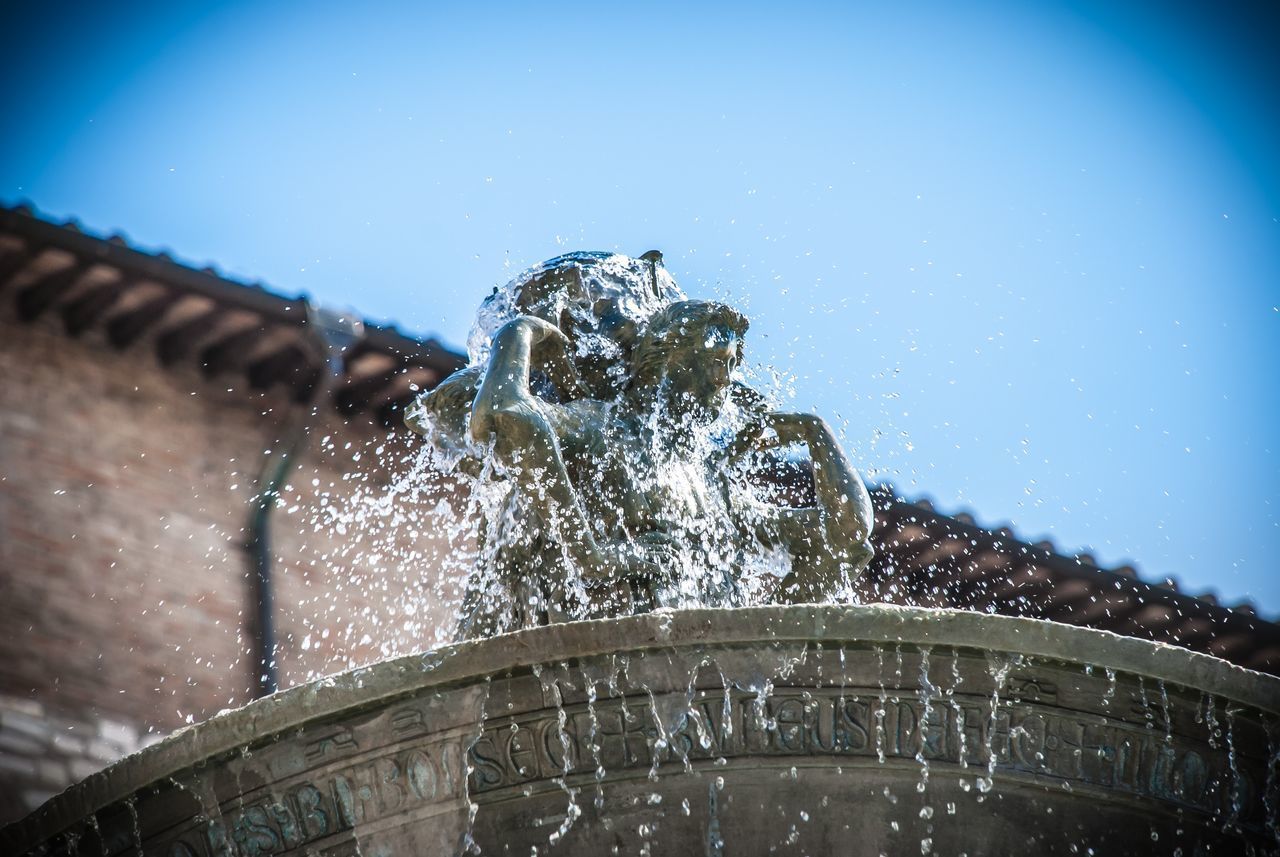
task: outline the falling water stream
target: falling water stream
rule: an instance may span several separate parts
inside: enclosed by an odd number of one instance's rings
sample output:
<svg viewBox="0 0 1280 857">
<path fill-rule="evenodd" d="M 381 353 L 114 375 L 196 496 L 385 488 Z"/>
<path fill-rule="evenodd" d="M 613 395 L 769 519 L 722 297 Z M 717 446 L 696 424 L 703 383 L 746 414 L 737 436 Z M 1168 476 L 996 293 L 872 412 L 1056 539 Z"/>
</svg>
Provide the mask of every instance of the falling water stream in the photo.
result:
<svg viewBox="0 0 1280 857">
<path fill-rule="evenodd" d="M 921 854 L 933 854 L 946 825 L 963 825 L 1000 799 L 1000 784 L 1040 780 L 1066 792 L 1089 774 L 1103 784 L 1199 811 L 1205 797 L 1189 792 L 1219 788 L 1226 830 L 1256 823 L 1246 804 L 1253 788 L 1265 803 L 1264 824 L 1280 847 L 1277 823 L 1278 729 L 1267 719 L 1266 785 L 1246 782 L 1240 740 L 1249 713 L 1208 693 L 1198 705 L 1192 691 L 1104 666 L 1101 680 L 1091 665 L 1070 680 L 1061 665 L 998 649 L 850 639 L 834 646 L 777 639 L 746 648 L 689 643 L 666 646 L 679 607 L 757 607 L 771 602 L 797 565 L 779 549 L 767 490 L 760 487 L 761 458 L 751 460 L 723 493 L 701 491 L 702 470 L 765 408 L 776 409 L 785 391 L 732 400 L 706 424 L 680 423 L 686 443 L 678 457 L 655 446 L 627 451 L 626 467 L 659 484 L 639 486 L 671 501 L 685 516 L 666 523 L 686 541 L 660 547 L 667 578 L 647 607 L 655 641 L 642 651 L 532 664 L 529 668 L 555 725 L 540 749 L 558 768 L 545 777 L 562 809 L 535 821 L 542 838 L 529 854 L 572 853 L 574 837 L 591 824 L 631 824 L 641 853 L 659 853 L 662 830 L 696 814 L 706 855 L 732 854 L 734 800 L 742 793 L 742 757 L 755 753 L 779 793 L 806 795 L 810 802 L 779 814 L 777 850 L 798 846 L 816 816 L 853 811 L 842 793 L 805 793 L 814 759 L 836 754 L 848 794 L 877 795 L 876 808 L 888 821 L 884 842 L 911 830 Z M 358 645 L 375 625 L 384 659 L 430 648 L 417 664 L 424 675 L 446 664 L 449 643 L 473 636 L 483 620 L 499 631 L 520 630 L 559 610 L 565 620 L 612 616 L 567 548 L 560 555 L 564 586 L 554 594 L 509 574 L 509 551 L 542 540 L 516 487 L 520 474 L 494 452 L 422 404 L 413 416 L 427 426 L 427 439 L 405 453 L 386 482 L 365 481 L 352 494 L 319 491 L 319 506 L 292 510 L 308 526 L 340 537 L 326 564 L 406 575 L 432 569 L 382 613 L 370 608 L 337 631 Z M 596 384 L 615 393 L 628 383 L 615 331 L 628 325 L 640 331 L 663 306 L 684 297 L 664 270 L 605 253 L 578 261 L 587 301 L 553 290 L 531 309 L 527 292 L 548 269 L 530 271 L 485 300 L 469 342 L 473 375 L 486 364 L 497 332 L 518 314 L 536 310 L 577 330 L 572 357 L 585 366 L 604 365 Z M 250 747 L 230 763 L 236 795 L 216 792 L 211 779 L 194 772 L 165 782 L 192 800 L 211 857 L 251 853 L 245 796 L 260 786 L 241 777 L 256 770 Z M 515 714 L 490 709 L 497 686 L 514 678 L 487 676 L 475 725 L 461 731 L 461 807 L 466 818 L 458 852 L 480 853 L 477 829 L 489 799 L 479 788 L 479 745 L 500 728 L 509 747 L 542 738 Z M 1104 712 L 1049 737 L 1047 699 L 1069 696 L 1078 678 Z M 645 765 L 614 771 L 605 743 L 643 737 Z M 362 846 L 358 789 L 333 809 L 348 821 L 358 854 Z M 333 630 L 327 613 L 307 621 L 301 650 L 318 645 Z M 1144 751 L 1158 754 L 1151 771 L 1179 771 L 1156 786 L 1135 777 Z M 124 798 L 136 854 L 144 853 L 137 798 Z M 1199 734 L 1181 734 L 1176 714 L 1191 699 Z M 532 775 L 521 779 L 521 798 L 544 801 L 548 792 Z M 1047 761 L 1051 738 L 1075 746 L 1064 763 Z M 842 582 L 823 595 L 838 604 L 853 601 L 852 582 Z M 346 581 L 352 591 L 380 586 L 375 573 Z M 674 801 L 664 795 L 671 782 L 695 782 Z M 1224 747 L 1227 770 L 1219 773 L 1206 762 Z M 68 832 L 64 850 L 74 854 L 82 840 L 80 830 Z M 868 790 L 859 778 L 912 785 Z M 108 853 L 98 817 L 90 816 L 87 826 Z M 805 460 L 789 448 L 773 464 Z M 608 325 L 595 307 L 612 300 Z"/>
<path fill-rule="evenodd" d="M 528 854 L 560 853 L 571 846 L 579 827 L 629 819 L 640 853 L 658 853 L 666 827 L 680 818 L 699 818 L 706 853 L 728 854 L 735 832 L 728 818 L 739 795 L 735 768 L 727 763 L 745 748 L 797 748 L 806 741 L 828 753 L 846 754 L 841 766 L 854 789 L 867 769 L 858 767 L 860 745 L 871 764 L 889 771 L 914 766 L 913 797 L 885 784 L 888 832 L 899 837 L 913 830 L 918 854 L 934 854 L 939 840 L 1001 791 L 1001 782 L 1034 771 L 1059 777 L 1042 755 L 1044 736 L 1036 707 L 1051 687 L 1043 677 L 1051 673 L 1061 682 L 1068 673 L 1017 653 L 895 643 L 891 659 L 878 644 L 852 655 L 847 645 L 775 644 L 749 651 L 696 644 L 535 664 L 529 669 L 553 718 L 548 757 L 558 768 L 547 779 L 561 794 L 559 810 L 540 819 L 543 837 Z M 1225 764 L 1218 782 L 1168 780 L 1167 789 L 1206 787 L 1220 795 L 1221 829 L 1238 834 L 1257 824 L 1276 840 L 1276 782 L 1280 767 L 1279 727 L 1267 719 L 1265 781 L 1248 782 L 1241 759 L 1242 708 L 1207 694 L 1191 707 L 1199 735 L 1177 732 L 1176 706 L 1196 697 L 1161 679 L 1153 683 L 1109 669 L 1100 689 L 1132 702 L 1131 727 L 1150 737 L 1151 751 L 1133 742 L 1114 759 L 1119 774 L 1137 753 L 1155 752 L 1154 771 L 1195 773 L 1183 759 L 1187 739 L 1223 748 Z M 209 778 L 196 773 L 160 783 L 193 799 L 211 856 L 256 855 L 248 796 L 257 753 L 245 746 L 229 766 L 235 794 L 212 795 Z M 473 791 L 476 745 L 496 726 L 518 732 L 528 728 L 489 707 L 494 692 L 486 680 L 475 725 L 463 737 L 462 805 L 466 823 L 456 853 L 483 853 L 474 829 L 489 799 Z M 644 790 L 637 791 L 603 751 L 606 719 L 617 717 L 630 733 L 646 735 Z M 809 825 L 833 809 L 840 792 L 812 792 L 811 801 L 779 815 L 777 849 L 801 848 Z M 778 789 L 803 789 L 807 779 L 803 755 L 776 758 Z M 340 812 L 349 819 L 356 853 L 365 853 L 368 836 L 359 822 L 359 787 L 353 783 Z M 943 772 L 962 776 L 973 752 L 982 767 L 972 794 L 939 789 Z M 69 831 L 63 842 L 70 853 L 95 838 L 102 853 L 109 853 L 97 816 L 89 816 L 84 828 Z M 134 853 L 143 854 L 139 807 L 143 793 L 123 800 Z M 865 733 L 841 732 L 841 712 L 865 712 Z M 817 718 L 817 695 L 828 689 L 836 706 L 829 726 Z M 683 791 L 670 792 L 681 780 L 702 781 L 700 807 Z M 975 710 L 984 714 L 975 749 L 968 731 Z M 1246 803 L 1255 793 L 1265 812 L 1253 817 Z M 1170 852 L 1192 842 L 1179 832 Z M 448 663 L 448 659 L 427 659 L 427 671 Z M 1163 841 L 1153 825 L 1151 841 Z"/>
</svg>

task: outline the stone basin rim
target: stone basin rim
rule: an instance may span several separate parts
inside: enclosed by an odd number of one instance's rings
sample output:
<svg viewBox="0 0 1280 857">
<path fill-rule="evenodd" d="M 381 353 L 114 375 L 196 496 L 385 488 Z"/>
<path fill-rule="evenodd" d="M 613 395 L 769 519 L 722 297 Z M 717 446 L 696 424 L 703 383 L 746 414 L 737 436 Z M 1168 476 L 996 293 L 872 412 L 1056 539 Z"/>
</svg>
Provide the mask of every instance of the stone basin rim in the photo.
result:
<svg viewBox="0 0 1280 857">
<path fill-rule="evenodd" d="M 22 854 L 117 801 L 202 763 L 313 721 L 320 721 L 428 689 L 479 680 L 510 669 L 612 653 L 706 645 L 801 643 L 848 643 L 947 646 L 1014 653 L 1139 675 L 1212 694 L 1271 714 L 1280 714 L 1280 678 L 1243 668 L 1213 656 L 1171 645 L 1051 621 L 959 610 L 878 605 L 806 605 L 670 610 L 619 618 L 555 624 L 447 646 L 348 670 L 288 689 L 178 730 L 158 743 L 126 757 L 65 790 L 32 813 L 0 830 L 0 851 Z"/>
</svg>

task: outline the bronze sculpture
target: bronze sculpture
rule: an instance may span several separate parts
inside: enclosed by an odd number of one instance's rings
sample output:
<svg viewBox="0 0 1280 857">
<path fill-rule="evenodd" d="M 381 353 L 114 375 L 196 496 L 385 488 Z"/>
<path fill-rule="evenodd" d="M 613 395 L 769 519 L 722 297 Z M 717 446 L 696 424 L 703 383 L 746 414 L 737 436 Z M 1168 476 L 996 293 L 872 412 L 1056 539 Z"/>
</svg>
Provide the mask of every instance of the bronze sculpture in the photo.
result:
<svg viewBox="0 0 1280 857">
<path fill-rule="evenodd" d="M 769 411 L 762 396 L 733 378 L 742 358 L 747 318 L 722 303 L 684 299 L 661 265 L 661 255 L 653 251 L 637 259 L 608 254 L 575 254 L 550 261 L 491 298 L 473 343 L 473 363 L 424 395 L 407 420 L 462 471 L 501 487 L 479 537 L 485 544 L 467 589 L 459 628 L 464 636 L 479 636 L 566 619 L 625 615 L 665 607 L 811 602 L 847 594 L 871 556 L 872 507 L 866 489 L 825 422 L 813 415 Z M 781 506 L 761 498 L 754 485 L 768 478 L 776 449 L 805 446 L 811 463 L 812 503 L 804 507 Z"/>
</svg>

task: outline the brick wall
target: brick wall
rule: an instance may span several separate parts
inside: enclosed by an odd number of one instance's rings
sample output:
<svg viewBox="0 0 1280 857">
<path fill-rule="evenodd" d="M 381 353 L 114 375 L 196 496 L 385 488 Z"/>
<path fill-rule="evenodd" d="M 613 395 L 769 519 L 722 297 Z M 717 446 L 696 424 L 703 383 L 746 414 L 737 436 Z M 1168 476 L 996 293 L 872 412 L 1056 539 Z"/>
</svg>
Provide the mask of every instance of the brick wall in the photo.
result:
<svg viewBox="0 0 1280 857">
<path fill-rule="evenodd" d="M 25 810 L 33 809 L 62 790 L 69 784 L 84 778 L 113 761 L 158 741 L 162 736 L 157 732 L 146 733 L 133 724 L 108 718 L 96 718 L 47 711 L 41 703 L 28 699 L 0 695 L 0 820 L 7 821 L 19 816 Z"/>
<path fill-rule="evenodd" d="M 264 458 L 277 451 L 298 410 L 285 396 L 229 388 L 228 380 L 159 365 L 145 340 L 120 353 L 91 335 L 71 340 L 53 320 L 27 324 L 16 320 L 11 301 L 0 301 L 0 626 L 0 770 L 0 823 L 13 819 L 37 797 L 46 796 L 153 736 L 250 700 L 256 677 L 249 657 L 252 615 L 243 532 Z M 409 522 L 373 515 L 336 533 L 325 505 L 351 518 L 350 496 L 359 489 L 376 495 L 406 467 L 413 439 L 358 418 L 347 422 L 331 415 L 314 428 L 273 520 L 273 552 L 276 556 L 280 680 L 283 687 L 326 672 L 431 645 L 450 608 L 433 566 L 440 544 L 416 512 L 440 499 L 434 493 L 397 503 Z M 68 723 L 85 734 L 81 756 L 56 754 L 52 740 L 32 733 L 32 720 L 52 723 L 50 735 L 62 735 Z"/>
</svg>

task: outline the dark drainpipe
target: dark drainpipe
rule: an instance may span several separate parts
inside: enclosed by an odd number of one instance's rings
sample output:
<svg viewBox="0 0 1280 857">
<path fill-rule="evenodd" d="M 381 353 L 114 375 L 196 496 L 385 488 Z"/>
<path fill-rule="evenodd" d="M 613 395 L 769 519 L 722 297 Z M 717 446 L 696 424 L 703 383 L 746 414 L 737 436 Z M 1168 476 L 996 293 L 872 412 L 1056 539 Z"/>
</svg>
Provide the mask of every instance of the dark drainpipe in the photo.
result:
<svg viewBox="0 0 1280 857">
<path fill-rule="evenodd" d="M 310 430 L 318 421 L 344 371 L 344 352 L 363 335 L 363 323 L 352 313 L 342 313 L 316 306 L 307 301 L 305 331 L 325 361 L 325 365 L 308 398 L 265 463 L 258 483 L 260 487 L 251 509 L 245 546 L 252 567 L 250 578 L 256 610 L 253 661 L 256 665 L 257 679 L 255 696 L 266 696 L 278 690 L 277 665 L 275 656 L 274 599 L 270 537 L 270 514 L 288 477 L 303 449 Z"/>
</svg>

